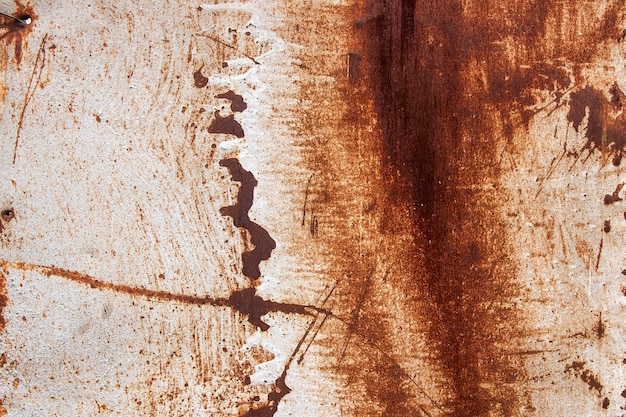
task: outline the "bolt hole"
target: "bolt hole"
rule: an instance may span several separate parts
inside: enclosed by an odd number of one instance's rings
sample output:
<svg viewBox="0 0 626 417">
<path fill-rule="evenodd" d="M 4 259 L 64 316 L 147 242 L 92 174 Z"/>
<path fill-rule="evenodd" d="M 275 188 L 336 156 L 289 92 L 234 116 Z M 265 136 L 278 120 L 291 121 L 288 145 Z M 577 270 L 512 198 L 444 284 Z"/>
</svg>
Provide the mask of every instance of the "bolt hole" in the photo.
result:
<svg viewBox="0 0 626 417">
<path fill-rule="evenodd" d="M 3 221 L 7 222 L 11 221 L 14 217 L 14 213 L 12 209 L 5 209 L 0 212 L 0 217 Z"/>
</svg>

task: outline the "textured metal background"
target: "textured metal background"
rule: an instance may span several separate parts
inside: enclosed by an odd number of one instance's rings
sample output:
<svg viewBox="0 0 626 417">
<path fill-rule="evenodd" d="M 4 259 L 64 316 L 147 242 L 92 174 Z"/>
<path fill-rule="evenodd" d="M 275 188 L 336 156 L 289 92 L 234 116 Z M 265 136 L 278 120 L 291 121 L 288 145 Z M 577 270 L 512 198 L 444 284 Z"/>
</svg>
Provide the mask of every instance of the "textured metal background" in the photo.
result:
<svg viewBox="0 0 626 417">
<path fill-rule="evenodd" d="M 626 282 L 624 170 L 621 158 L 626 145 L 624 4 L 616 1 L 560 2 L 508 1 L 266 1 L 195 3 L 180 0 L 96 2 L 73 0 L 2 4 L 6 12 L 35 17 L 28 28 L 4 20 L 0 48 L 0 226 L 0 415 L 21 416 L 620 416 L 626 413 Z"/>
</svg>

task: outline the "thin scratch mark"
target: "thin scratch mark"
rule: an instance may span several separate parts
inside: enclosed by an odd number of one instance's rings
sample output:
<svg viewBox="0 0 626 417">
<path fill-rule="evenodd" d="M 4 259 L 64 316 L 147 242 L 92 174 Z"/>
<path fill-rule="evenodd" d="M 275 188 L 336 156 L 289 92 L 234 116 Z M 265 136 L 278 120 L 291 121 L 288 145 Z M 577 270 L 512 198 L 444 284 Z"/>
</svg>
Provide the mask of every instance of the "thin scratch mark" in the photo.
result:
<svg viewBox="0 0 626 417">
<path fill-rule="evenodd" d="M 324 313 L 324 317 L 319 325 L 316 330 L 304 351 L 300 356 L 296 363 L 301 364 L 304 358 L 319 332 L 325 323 L 329 315 Z M 337 281 L 329 293 L 325 298 L 321 305 L 323 309 L 327 301 L 331 296 L 337 286 Z"/>
<path fill-rule="evenodd" d="M 598 270 L 602 252 L 603 246 L 603 236 L 600 241 L 598 253 L 596 261 L 595 270 L 597 273 L 597 269 Z"/>
<path fill-rule="evenodd" d="M 569 129 L 566 129 L 566 133 L 565 140 L 563 146 L 563 151 L 559 157 L 553 159 L 551 163 L 547 173 L 544 179 L 542 180 L 538 190 L 535 196 L 535 200 L 543 190 L 544 183 L 548 181 L 567 153 L 567 149 L 568 135 Z M 554 138 L 556 138 L 558 130 L 558 125 L 555 125 Z"/>
<path fill-rule="evenodd" d="M 383 357 L 389 361 L 394 368 L 398 370 L 400 374 L 406 378 L 417 390 L 418 392 L 431 402 L 432 405 L 441 411 L 445 413 L 449 413 L 449 410 L 445 410 L 441 404 L 440 404 L 425 391 L 425 389 L 420 386 L 414 378 L 410 376 L 406 370 L 392 357 L 388 354 L 379 346 L 364 335 L 355 331 L 354 334 L 358 336 L 364 340 L 366 344 L 373 348 L 380 353 Z M 342 321 L 345 325 L 349 326 L 349 324 L 335 316 L 338 320 Z"/>
<path fill-rule="evenodd" d="M 34 65 L 28 85 L 21 113 L 19 119 L 16 134 L 12 164 L 15 164 L 17 155 L 17 151 L 24 118 L 27 107 L 36 90 L 38 82 L 40 81 L 43 69 L 45 65 L 45 45 L 48 38 L 48 34 L 45 34 L 41 42 Z M 31 91 L 31 87 L 35 78 L 35 77 L 40 59 L 42 60 L 37 77 L 37 81 Z"/>
<path fill-rule="evenodd" d="M 256 59 L 251 56 L 240 51 L 238 47 L 225 42 L 218 38 L 204 33 L 200 33 L 196 35 L 202 37 L 203 37 L 211 40 L 221 45 L 234 50 L 238 52 L 241 52 L 247 59 L 251 60 L 254 64 L 259 65 L 261 64 L 256 60 Z"/>
<path fill-rule="evenodd" d="M 302 219 L 301 225 L 303 226 L 305 225 L 306 209 L 309 192 L 310 187 L 313 176 L 313 174 L 309 177 L 305 191 L 305 197 L 303 206 Z"/>
<path fill-rule="evenodd" d="M 370 285 L 372 273 L 370 273 L 367 278 L 362 292 L 360 296 L 356 307 L 351 319 L 349 326 L 348 325 L 349 330 L 348 334 L 342 346 L 337 364 L 337 369 L 339 369 L 343 360 L 352 335 L 355 331 L 355 327 L 359 318 L 360 312 L 366 297 Z"/>
</svg>

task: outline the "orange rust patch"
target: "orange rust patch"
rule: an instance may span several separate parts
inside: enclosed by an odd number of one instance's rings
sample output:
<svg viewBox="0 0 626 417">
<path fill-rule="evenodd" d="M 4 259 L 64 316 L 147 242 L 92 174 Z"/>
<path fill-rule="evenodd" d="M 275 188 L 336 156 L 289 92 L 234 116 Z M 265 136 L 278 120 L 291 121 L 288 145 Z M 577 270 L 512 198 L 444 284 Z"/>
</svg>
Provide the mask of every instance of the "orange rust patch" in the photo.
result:
<svg viewBox="0 0 626 417">
<path fill-rule="evenodd" d="M 0 41 L 6 41 L 9 46 L 13 42 L 15 46 L 15 58 L 18 64 L 21 62 L 23 45 L 26 35 L 32 31 L 32 28 L 37 17 L 33 10 L 32 6 L 23 4 L 18 1 L 16 11 L 14 15 L 17 19 L 31 18 L 31 23 L 26 25 L 20 22 L 11 19 L 7 17 L 2 16 L 3 21 L 0 25 L 0 29 L 6 29 L 6 32 L 0 36 Z"/>
</svg>

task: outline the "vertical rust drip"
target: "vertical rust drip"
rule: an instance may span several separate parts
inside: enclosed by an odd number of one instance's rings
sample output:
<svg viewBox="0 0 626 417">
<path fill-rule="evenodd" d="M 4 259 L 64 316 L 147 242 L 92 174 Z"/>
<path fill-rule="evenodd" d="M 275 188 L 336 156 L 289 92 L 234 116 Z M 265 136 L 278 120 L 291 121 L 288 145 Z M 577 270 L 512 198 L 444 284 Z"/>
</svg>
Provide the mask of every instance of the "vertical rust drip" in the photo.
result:
<svg viewBox="0 0 626 417">
<path fill-rule="evenodd" d="M 536 91 L 546 91 L 552 96 L 551 109 L 559 107 L 572 83 L 581 81 L 579 65 L 589 61 L 597 51 L 590 47 L 614 36 L 620 8 L 618 1 L 610 3 L 601 19 L 581 7 L 532 0 L 519 2 L 464 2 L 457 0 L 428 0 L 419 4 L 411 0 L 368 1 L 369 18 L 360 24 L 365 28 L 371 81 L 383 136 L 383 148 L 391 177 L 395 178 L 394 193 L 399 201 L 407 195 L 413 208 L 415 236 L 422 236 L 426 244 L 425 260 L 428 277 L 424 286 L 416 276 L 415 293 L 428 293 L 434 319 L 430 331 L 433 346 L 449 379 L 454 400 L 448 405 L 455 416 L 483 416 L 498 408 L 506 415 L 515 415 L 519 409 L 523 371 L 507 354 L 511 337 L 519 336 L 519 313 L 506 305 L 518 291 L 515 276 L 515 266 L 509 257 L 507 229 L 500 215 L 507 204 L 507 194 L 498 184 L 503 167 L 500 149 L 513 150 L 515 133 L 525 128 L 533 115 L 530 109 L 536 102 Z M 581 29 L 569 29 L 576 20 L 590 23 Z M 574 101 L 587 90 L 571 96 Z M 566 68 L 566 62 L 574 67 L 571 73 Z"/>
</svg>

